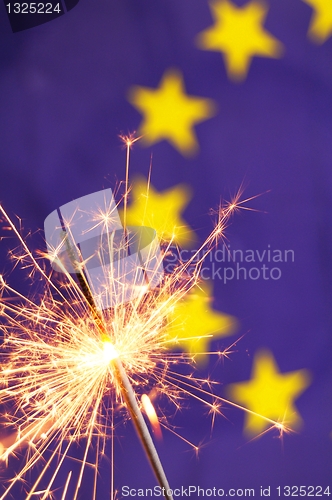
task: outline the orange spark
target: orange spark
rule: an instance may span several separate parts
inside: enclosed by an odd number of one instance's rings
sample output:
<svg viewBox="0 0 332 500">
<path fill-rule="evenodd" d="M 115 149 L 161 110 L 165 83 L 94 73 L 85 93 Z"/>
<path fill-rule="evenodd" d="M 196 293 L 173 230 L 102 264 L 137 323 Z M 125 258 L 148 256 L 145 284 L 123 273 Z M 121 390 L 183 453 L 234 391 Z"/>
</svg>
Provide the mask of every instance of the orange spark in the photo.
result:
<svg viewBox="0 0 332 500">
<path fill-rule="evenodd" d="M 142 405 L 145 412 L 151 424 L 154 433 L 156 437 L 160 440 L 162 439 L 162 433 L 157 414 L 153 405 L 148 395 L 147 394 L 143 394 L 141 398 Z"/>
</svg>

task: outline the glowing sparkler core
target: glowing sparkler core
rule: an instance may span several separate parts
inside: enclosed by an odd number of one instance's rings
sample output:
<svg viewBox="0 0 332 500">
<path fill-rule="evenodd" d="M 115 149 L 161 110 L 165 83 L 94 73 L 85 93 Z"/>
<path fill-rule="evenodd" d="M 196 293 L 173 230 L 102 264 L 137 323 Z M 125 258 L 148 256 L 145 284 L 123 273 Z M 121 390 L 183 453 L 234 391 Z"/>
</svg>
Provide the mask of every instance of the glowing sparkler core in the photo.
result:
<svg viewBox="0 0 332 500">
<path fill-rule="evenodd" d="M 106 340 L 104 341 L 103 342 L 103 356 L 104 362 L 109 363 L 119 356 L 119 354 L 116 350 L 114 346 L 111 341 L 107 340 Z"/>
</svg>

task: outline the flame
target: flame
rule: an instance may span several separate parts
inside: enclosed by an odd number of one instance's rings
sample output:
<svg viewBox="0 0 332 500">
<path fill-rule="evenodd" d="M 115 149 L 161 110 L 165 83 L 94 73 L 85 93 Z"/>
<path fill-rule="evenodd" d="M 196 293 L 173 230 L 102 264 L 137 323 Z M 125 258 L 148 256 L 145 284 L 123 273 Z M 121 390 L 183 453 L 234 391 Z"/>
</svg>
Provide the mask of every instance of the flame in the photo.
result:
<svg viewBox="0 0 332 500">
<path fill-rule="evenodd" d="M 151 401 L 151 400 L 147 394 L 143 394 L 141 398 L 142 405 L 145 412 L 151 424 L 154 433 L 156 437 L 160 440 L 162 439 L 162 433 L 158 417 L 154 407 Z"/>
</svg>

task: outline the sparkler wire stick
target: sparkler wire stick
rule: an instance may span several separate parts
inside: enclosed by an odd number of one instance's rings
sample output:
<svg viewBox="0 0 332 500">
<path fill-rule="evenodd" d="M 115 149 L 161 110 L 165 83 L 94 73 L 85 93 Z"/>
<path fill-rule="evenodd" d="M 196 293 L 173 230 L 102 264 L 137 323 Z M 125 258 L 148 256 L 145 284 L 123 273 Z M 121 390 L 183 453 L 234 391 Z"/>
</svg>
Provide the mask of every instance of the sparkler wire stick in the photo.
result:
<svg viewBox="0 0 332 500">
<path fill-rule="evenodd" d="M 125 371 L 119 358 L 115 358 L 114 363 L 118 377 L 121 381 L 121 385 L 123 390 L 123 395 L 130 413 L 135 429 L 142 444 L 154 473 L 160 485 L 163 489 L 163 494 L 167 500 L 173 500 L 167 478 L 164 471 L 158 454 L 146 424 L 136 400 L 135 394 Z"/>
<path fill-rule="evenodd" d="M 151 467 L 163 492 L 164 497 L 168 500 L 173 500 L 169 484 L 160 459 L 141 411 L 137 402 L 136 396 L 122 363 L 114 348 L 114 357 L 111 361 L 114 368 L 116 379 L 122 391 L 122 395 L 139 439 L 144 449 Z M 63 230 L 63 237 L 67 250 L 70 259 L 83 294 L 86 299 L 102 337 L 103 341 L 111 344 L 108 333 L 102 320 L 102 316 L 97 308 L 92 294 L 81 264 L 77 262 L 76 253 L 69 239 L 69 234 Z"/>
</svg>

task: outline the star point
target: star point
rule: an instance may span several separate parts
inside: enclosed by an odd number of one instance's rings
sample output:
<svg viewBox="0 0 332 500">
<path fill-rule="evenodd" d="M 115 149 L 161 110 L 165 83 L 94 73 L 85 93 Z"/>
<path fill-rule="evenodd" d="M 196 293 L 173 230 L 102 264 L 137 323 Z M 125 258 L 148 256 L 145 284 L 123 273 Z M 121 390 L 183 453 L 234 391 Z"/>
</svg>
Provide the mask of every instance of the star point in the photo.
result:
<svg viewBox="0 0 332 500">
<path fill-rule="evenodd" d="M 200 33 L 197 38 L 197 44 L 200 49 L 204 50 L 221 52 L 224 58 L 226 68 L 228 76 L 231 80 L 238 82 L 244 80 L 247 74 L 253 57 L 257 56 L 277 58 L 281 57 L 283 50 L 283 44 L 263 28 L 263 24 L 267 14 L 267 9 L 261 1 L 253 0 L 242 7 L 238 7 L 228 0 L 215 0 L 210 2 L 210 6 L 215 24 Z"/>
<path fill-rule="evenodd" d="M 129 102 L 144 116 L 139 129 L 139 134 L 143 136 L 142 139 L 143 144 L 149 146 L 162 140 L 166 140 L 184 156 L 191 156 L 197 152 L 198 148 L 198 143 L 194 129 L 195 125 L 210 118 L 215 115 L 216 107 L 214 101 L 210 99 L 187 95 L 182 75 L 178 70 L 172 69 L 168 69 L 164 74 L 158 88 L 154 89 L 145 87 L 135 86 L 130 89 L 128 97 Z"/>
<path fill-rule="evenodd" d="M 280 372 L 273 356 L 271 352 L 267 350 L 260 350 L 255 356 L 253 366 L 251 380 L 230 385 L 228 389 L 228 393 L 233 400 L 247 408 L 245 424 L 245 433 L 252 435 L 259 434 L 272 424 L 267 419 L 287 424 L 293 428 L 300 428 L 302 420 L 296 409 L 294 402 L 310 384 L 310 376 L 307 370 L 301 370 L 284 373 Z"/>
<path fill-rule="evenodd" d="M 208 356 L 207 351 L 210 343 L 213 339 L 233 334 L 238 323 L 235 318 L 215 310 L 210 306 L 211 298 L 211 288 L 207 283 L 191 290 L 185 298 L 177 303 L 171 317 L 168 327 L 167 338 L 171 345 L 177 345 L 182 349 L 193 355 L 196 361 L 200 363 L 206 361 Z"/>
<path fill-rule="evenodd" d="M 332 2 L 328 0 L 302 0 L 307 4 L 314 9 L 314 12 L 311 19 L 309 28 L 308 33 L 309 38 L 315 43 L 319 44 L 323 44 L 332 34 Z"/>
</svg>

